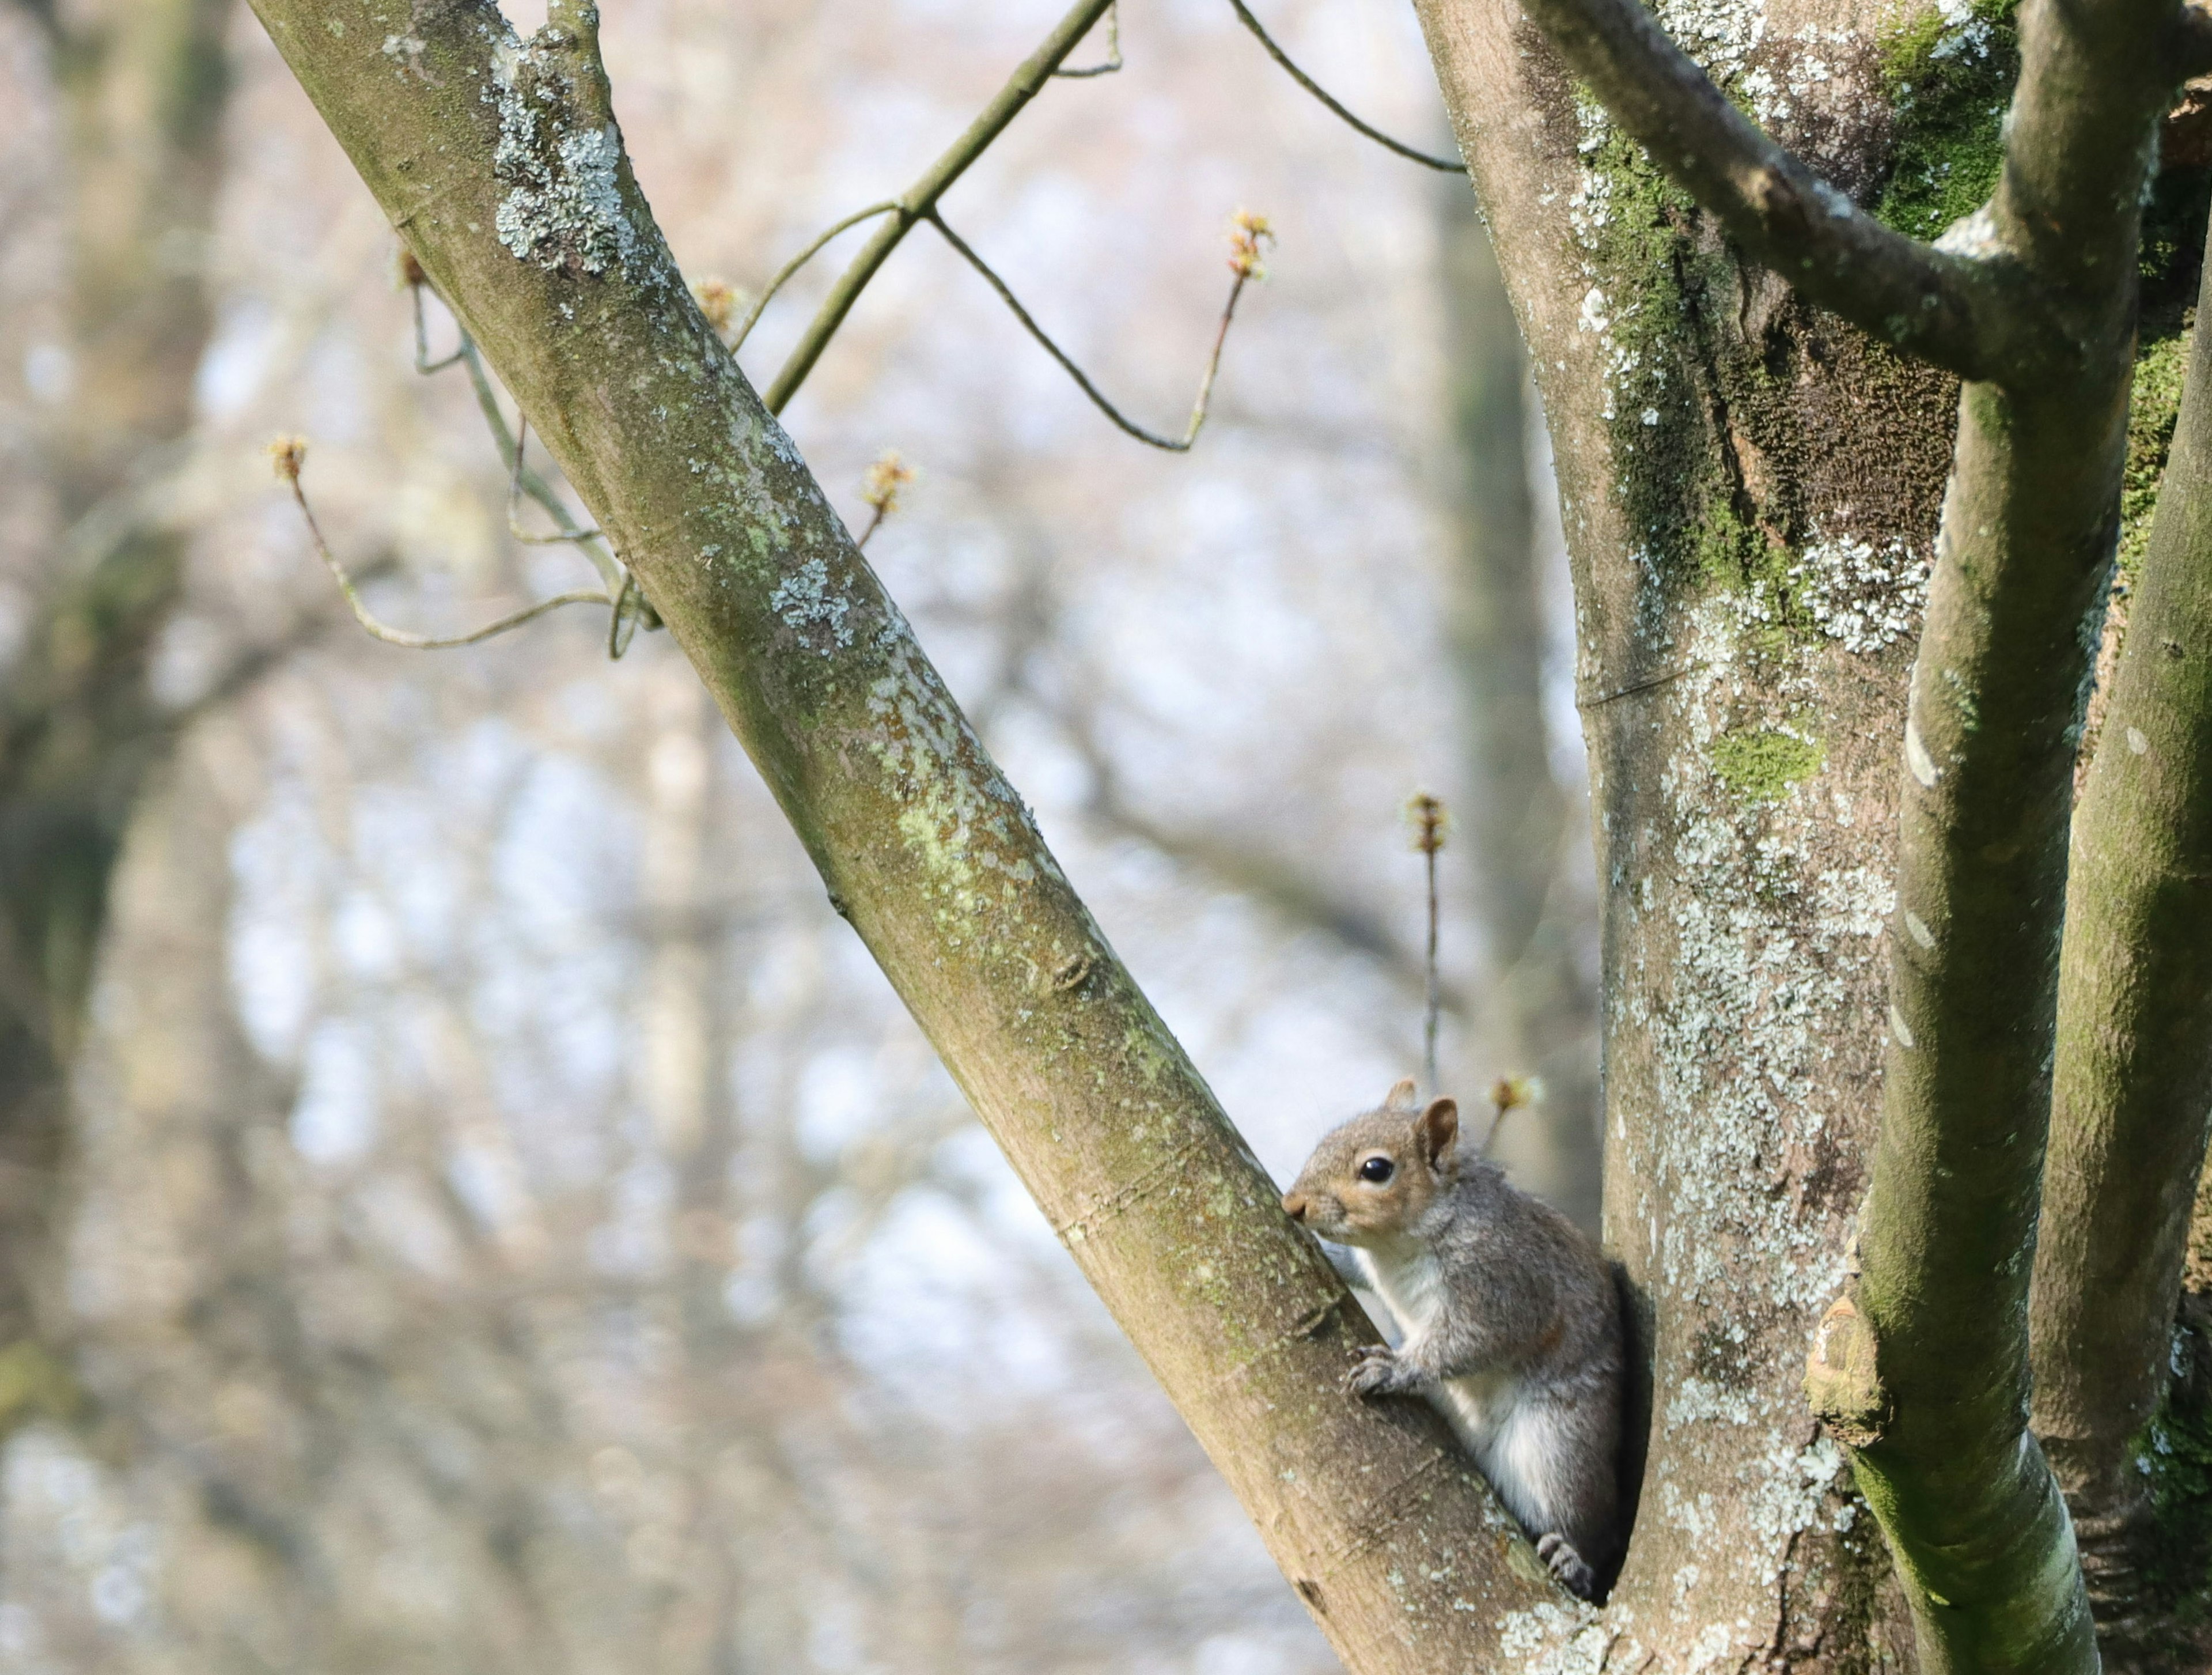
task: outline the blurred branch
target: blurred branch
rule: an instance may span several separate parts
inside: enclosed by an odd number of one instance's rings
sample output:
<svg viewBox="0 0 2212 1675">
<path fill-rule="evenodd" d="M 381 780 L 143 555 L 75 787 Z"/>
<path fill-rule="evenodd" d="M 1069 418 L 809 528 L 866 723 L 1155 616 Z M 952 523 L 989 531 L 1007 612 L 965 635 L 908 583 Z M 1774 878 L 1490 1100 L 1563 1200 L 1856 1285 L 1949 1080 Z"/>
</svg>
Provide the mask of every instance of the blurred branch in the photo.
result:
<svg viewBox="0 0 2212 1675">
<path fill-rule="evenodd" d="M 1403 158 L 1441 172 L 1465 174 L 1466 166 L 1462 159 L 1426 153 L 1390 137 L 1355 115 L 1306 74 L 1273 39 L 1243 0 L 1230 0 L 1239 19 L 1259 41 L 1271 58 L 1304 89 L 1356 131 Z"/>
<path fill-rule="evenodd" d="M 12 0 L 14 9 L 21 13 L 37 27 L 51 48 L 58 49 L 69 45 L 69 36 L 61 21 L 56 0 Z"/>
<path fill-rule="evenodd" d="M 570 604 L 599 603 L 619 611 L 629 586 L 612 596 L 600 590 L 575 590 L 543 600 L 474 630 L 452 636 L 428 636 L 389 626 L 374 614 L 361 598 L 355 582 L 332 551 L 307 499 L 300 479 L 306 447 L 295 438 L 271 445 L 279 476 L 284 479 L 304 519 L 315 549 L 336 580 L 356 619 L 373 637 L 399 647 L 416 649 L 447 649 L 477 643 L 518 628 L 556 608 Z"/>
<path fill-rule="evenodd" d="M 865 246 L 837 282 L 765 393 L 769 411 L 779 414 L 802 384 L 869 282 L 916 222 L 932 214 L 939 198 L 1024 109 L 1115 0 L 1079 0 L 953 145 L 945 151 L 897 203 L 890 219 Z"/>
<path fill-rule="evenodd" d="M 580 546 L 604 538 L 597 527 L 581 528 L 564 514 L 556 514 L 561 529 L 550 535 L 532 534 L 523 530 L 519 521 L 528 423 L 526 414 L 519 414 L 514 432 L 507 510 L 509 535 L 519 543 L 535 545 L 568 545 Z"/>
<path fill-rule="evenodd" d="M 1032 337 L 1065 369 L 1085 395 L 1118 428 L 1140 442 L 1165 451 L 1184 453 L 1192 447 L 1207 416 L 1211 395 L 1237 304 L 1247 283 L 1264 274 L 1259 261 L 1261 243 L 1273 238 L 1264 218 L 1239 212 L 1237 251 L 1231 261 L 1235 276 L 1185 431 L 1180 440 L 1154 432 L 1128 418 L 1101 392 L 1077 362 L 1054 341 L 1023 306 L 1005 281 L 933 210 L 927 217 L 948 243 L 982 276 Z"/>
</svg>

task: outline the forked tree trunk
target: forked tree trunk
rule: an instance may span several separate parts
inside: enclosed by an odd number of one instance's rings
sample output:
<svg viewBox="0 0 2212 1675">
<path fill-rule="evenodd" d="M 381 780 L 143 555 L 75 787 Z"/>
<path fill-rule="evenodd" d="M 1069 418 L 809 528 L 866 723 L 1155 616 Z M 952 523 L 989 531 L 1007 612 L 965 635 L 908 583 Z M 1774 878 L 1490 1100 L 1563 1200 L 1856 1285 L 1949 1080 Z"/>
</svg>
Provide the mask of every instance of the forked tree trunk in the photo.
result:
<svg viewBox="0 0 2212 1675">
<path fill-rule="evenodd" d="M 1349 1402 L 1337 1385 L 1364 1329 L 1073 893 L 798 457 L 689 300 L 621 154 L 590 4 L 556 0 L 546 31 L 520 43 L 485 0 L 416 4 L 403 35 L 372 0 L 257 0 L 257 10 L 380 203 L 522 405 L 720 703 L 860 935 L 1255 1520 L 1287 1575 L 1353 1671 L 1862 1669 L 1909 1666 L 1914 1634 L 1942 1667 L 2078 1671 L 2094 1660 L 2063 1511 L 2024 1429 L 2027 1276 L 2057 989 L 2055 905 L 2078 681 L 2111 527 L 2098 485 L 2118 481 L 2118 363 L 2076 368 L 2076 411 L 1977 385 L 1934 611 L 1938 659 L 1917 673 L 1913 793 L 1900 791 L 1908 679 L 1960 405 L 1957 381 L 1887 351 L 1750 266 L 1626 138 L 1577 105 L 1575 82 L 1508 0 L 1426 0 L 1422 14 L 1547 405 L 1577 582 L 1579 668 L 1604 910 L 1606 1228 L 1637 1287 L 1654 1395 L 1640 1520 L 1613 1599 L 1589 1614 L 1553 1589 L 1423 1408 Z M 1685 16 L 1698 52 L 1848 192 L 1926 234 L 1987 192 L 2006 75 L 2004 19 L 1892 21 L 1816 4 Z M 1923 1562 L 1899 1583 L 1838 1447 L 1815 1428 L 1801 1383 L 1816 1321 L 1848 1281 L 1888 1338 L 1842 1438 Z M 1923 899 L 1897 1008 L 1887 937 L 1900 859 Z M 2014 572 L 2021 656 L 2008 662 L 1978 590 Z M 1978 289 L 1894 334 L 1978 332 L 1990 317 Z M 2023 174 L 2024 189 L 2081 186 L 2063 145 Z M 1810 214 L 1805 192 L 1771 169 L 1753 181 L 1764 203 Z M 2000 1259 L 1966 1273 L 1956 1241 L 1986 1227 Z M 1874 1180 L 1865 1274 L 1853 1276 L 1852 1223 Z M 2044 5 L 2045 55 L 2063 65 L 2070 15 Z M 2087 197 L 2123 240 L 2135 193 Z M 1962 1331 L 1960 1382 L 1932 1366 L 1949 1324 Z M 1911 1282 L 1946 1306 L 1989 1294 L 1983 1316 L 1928 1314 Z M 2148 127 L 2138 86 L 2109 125 Z M 1991 376 L 2014 339 L 1973 341 Z M 2017 818 L 2017 842 L 1972 823 Z"/>
</svg>

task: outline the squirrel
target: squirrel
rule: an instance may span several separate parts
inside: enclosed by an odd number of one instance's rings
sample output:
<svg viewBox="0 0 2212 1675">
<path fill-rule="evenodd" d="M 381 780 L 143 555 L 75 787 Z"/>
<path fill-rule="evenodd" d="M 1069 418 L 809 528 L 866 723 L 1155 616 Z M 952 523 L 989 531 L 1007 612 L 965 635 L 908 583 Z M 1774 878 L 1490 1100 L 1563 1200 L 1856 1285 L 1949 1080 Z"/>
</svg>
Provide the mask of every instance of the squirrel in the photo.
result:
<svg viewBox="0 0 2212 1675">
<path fill-rule="evenodd" d="M 1459 1155 L 1456 1102 L 1440 1097 L 1420 1107 L 1411 1079 L 1395 1084 L 1380 1108 L 1352 1118 L 1323 1137 L 1281 1202 L 1287 1215 L 1323 1240 L 1353 1247 L 1365 1260 L 1358 1280 L 1385 1301 L 1402 1332 L 1397 1348 L 1370 1347 L 1346 1378 L 1346 1389 L 1361 1397 L 1423 1393 L 1439 1409 L 1559 1581 L 1579 1597 L 1591 1600 L 1616 1547 L 1624 1347 L 1620 1303 L 1609 1264 L 1592 1240 L 1559 1211 L 1512 1185 L 1487 1158 Z"/>
</svg>

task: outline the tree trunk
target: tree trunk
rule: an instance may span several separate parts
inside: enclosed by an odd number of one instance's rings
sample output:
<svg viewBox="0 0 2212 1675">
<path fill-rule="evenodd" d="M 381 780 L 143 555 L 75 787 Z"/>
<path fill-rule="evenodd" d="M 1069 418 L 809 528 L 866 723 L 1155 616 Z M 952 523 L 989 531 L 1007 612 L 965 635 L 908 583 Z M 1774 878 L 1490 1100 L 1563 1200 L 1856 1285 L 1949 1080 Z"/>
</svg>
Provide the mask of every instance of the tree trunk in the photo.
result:
<svg viewBox="0 0 2212 1675">
<path fill-rule="evenodd" d="M 44 1374 L 8 1382 L 0 1400 L 0 1430 L 33 1405 L 66 1402 L 67 1379 L 41 1333 L 52 1285 L 59 1173 L 68 1146 L 68 1081 L 114 868 L 133 806 L 171 740 L 168 722 L 148 688 L 149 660 L 180 590 L 184 541 L 134 495 L 191 424 L 194 373 L 210 330 L 210 312 L 201 269 L 220 180 L 230 0 L 131 0 L 70 11 L 49 28 L 50 50 L 64 107 L 70 267 L 65 303 L 70 387 L 49 456 L 63 539 L 37 576 L 33 615 L 0 691 L 0 1355 Z"/>
</svg>

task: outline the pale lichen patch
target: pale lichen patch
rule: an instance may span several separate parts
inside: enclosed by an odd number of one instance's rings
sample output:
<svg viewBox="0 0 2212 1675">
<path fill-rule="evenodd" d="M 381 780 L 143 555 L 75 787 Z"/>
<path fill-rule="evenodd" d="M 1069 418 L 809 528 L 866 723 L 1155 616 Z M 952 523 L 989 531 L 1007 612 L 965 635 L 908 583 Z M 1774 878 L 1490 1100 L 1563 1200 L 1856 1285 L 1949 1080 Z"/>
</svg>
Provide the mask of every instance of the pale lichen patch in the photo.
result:
<svg viewBox="0 0 2212 1675">
<path fill-rule="evenodd" d="M 809 559 L 795 571 L 783 577 L 770 595 L 769 607 L 778 618 L 825 655 L 834 648 L 850 647 L 854 636 L 847 619 L 851 611 L 850 600 L 833 588 L 825 561 L 817 557 Z"/>
</svg>

